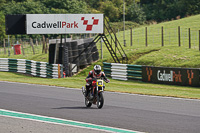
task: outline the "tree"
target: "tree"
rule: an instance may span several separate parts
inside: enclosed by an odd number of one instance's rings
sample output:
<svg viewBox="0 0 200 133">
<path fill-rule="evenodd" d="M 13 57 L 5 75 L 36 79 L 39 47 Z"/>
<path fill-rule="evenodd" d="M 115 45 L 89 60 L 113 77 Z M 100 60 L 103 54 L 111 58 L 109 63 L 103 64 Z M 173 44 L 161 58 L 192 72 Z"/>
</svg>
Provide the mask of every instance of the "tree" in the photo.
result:
<svg viewBox="0 0 200 133">
<path fill-rule="evenodd" d="M 2 7 L 5 2 L 6 4 L 6 0 L 0 0 L 0 9 Z"/>
<path fill-rule="evenodd" d="M 3 13 L 3 12 L 0 11 L 0 40 L 3 40 L 4 39 L 6 35 L 5 34 L 5 17 Z"/>
<path fill-rule="evenodd" d="M 1 9 L 4 13 L 5 14 L 33 14 L 33 13 L 37 14 L 42 13 L 40 14 L 45 13 L 43 14 L 48 13 L 50 12 L 48 8 L 47 8 L 42 4 L 38 1 L 39 2 L 37 2 L 30 0 L 28 0 L 24 2 L 14 2 L 16 1 L 9 2 L 3 5 L 5 6 L 1 7 Z"/>
<path fill-rule="evenodd" d="M 107 1 L 105 2 L 101 2 L 100 5 L 99 9 L 103 14 L 104 12 L 105 16 L 107 16 L 110 20 L 110 21 L 114 22 L 113 21 L 117 22 L 115 21 L 119 21 L 121 13 L 120 9 L 114 5 L 111 1 Z"/>
<path fill-rule="evenodd" d="M 126 20 L 135 22 L 141 24 L 143 24 L 146 20 L 146 16 L 143 10 L 140 6 L 135 3 L 132 3 L 128 8 L 126 17 L 127 19 Z"/>
<path fill-rule="evenodd" d="M 185 7 L 186 13 L 184 14 L 188 15 L 199 14 L 200 12 L 200 1 L 198 0 L 182 0 L 182 4 L 184 5 L 188 5 L 186 6 Z"/>
<path fill-rule="evenodd" d="M 55 12 L 53 11 L 63 12 L 65 9 L 66 13 L 88 13 L 88 11 L 87 6 L 85 2 L 80 0 L 45 0 L 41 2 L 48 8 L 51 9 L 53 9 L 51 13 L 57 13 Z"/>
<path fill-rule="evenodd" d="M 182 17 L 183 17 L 186 11 L 185 10 L 186 6 L 184 5 L 187 5 L 183 3 L 184 0 L 151 0 L 145 1 L 147 0 L 141 0 L 141 5 L 143 8 L 146 15 L 147 20 L 155 20 L 159 22 L 166 20 L 172 20 L 170 19 L 175 18 L 180 15 Z M 186 1 L 188 0 L 185 0 Z"/>
</svg>

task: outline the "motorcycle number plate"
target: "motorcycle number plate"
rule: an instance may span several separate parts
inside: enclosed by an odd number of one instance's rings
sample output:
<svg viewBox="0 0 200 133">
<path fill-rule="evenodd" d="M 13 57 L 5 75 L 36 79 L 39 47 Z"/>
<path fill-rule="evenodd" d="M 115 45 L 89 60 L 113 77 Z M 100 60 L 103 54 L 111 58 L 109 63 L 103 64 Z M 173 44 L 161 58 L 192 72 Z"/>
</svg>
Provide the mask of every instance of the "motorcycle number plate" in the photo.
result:
<svg viewBox="0 0 200 133">
<path fill-rule="evenodd" d="M 97 86 L 102 87 L 103 87 L 103 80 L 97 80 Z"/>
</svg>

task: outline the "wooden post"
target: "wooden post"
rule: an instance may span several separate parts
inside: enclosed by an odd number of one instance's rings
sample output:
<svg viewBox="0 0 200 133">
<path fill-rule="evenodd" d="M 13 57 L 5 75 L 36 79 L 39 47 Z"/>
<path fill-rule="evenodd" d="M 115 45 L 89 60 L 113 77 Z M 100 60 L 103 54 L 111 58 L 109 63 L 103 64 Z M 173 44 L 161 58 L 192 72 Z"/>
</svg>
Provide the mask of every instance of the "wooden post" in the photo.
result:
<svg viewBox="0 0 200 133">
<path fill-rule="evenodd" d="M 130 30 L 131 34 L 130 32 L 130 37 L 131 41 L 130 39 L 131 43 L 131 47 L 132 45 L 132 27 Z"/>
<path fill-rule="evenodd" d="M 161 28 L 161 36 L 162 46 L 164 46 L 164 40 L 163 29 L 163 25 Z"/>
<path fill-rule="evenodd" d="M 5 43 L 6 43 L 4 38 L 4 44 L 3 42 L 4 48 L 4 54 L 6 54 L 6 47 Z"/>
<path fill-rule="evenodd" d="M 42 45 L 42 38 L 40 38 L 39 45 Z"/>
<path fill-rule="evenodd" d="M 178 35 L 179 47 L 181 46 L 181 42 L 180 31 L 180 26 L 178 26 Z"/>
<path fill-rule="evenodd" d="M 38 46 L 38 40 L 36 38 L 36 46 Z"/>
<path fill-rule="evenodd" d="M 191 39 L 190 28 L 189 29 L 189 35 L 188 33 L 189 37 L 189 48 L 191 48 Z"/>
<path fill-rule="evenodd" d="M 146 47 L 148 46 L 148 42 L 147 35 L 147 26 L 145 29 L 145 35 Z"/>
<path fill-rule="evenodd" d="M 30 44 L 32 48 L 33 52 L 34 56 L 35 55 L 34 46 L 33 45 L 33 41 L 31 37 L 30 39 Z"/>
</svg>

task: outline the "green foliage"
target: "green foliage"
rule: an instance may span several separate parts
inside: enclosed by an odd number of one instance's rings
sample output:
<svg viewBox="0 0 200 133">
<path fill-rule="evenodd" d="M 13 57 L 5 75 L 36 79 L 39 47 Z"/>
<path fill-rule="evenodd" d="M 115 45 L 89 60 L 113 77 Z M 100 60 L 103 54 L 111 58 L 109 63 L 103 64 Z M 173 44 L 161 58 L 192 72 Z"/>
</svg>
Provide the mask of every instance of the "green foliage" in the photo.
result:
<svg viewBox="0 0 200 133">
<path fill-rule="evenodd" d="M 117 32 L 118 30 L 121 31 L 123 30 L 123 22 L 111 22 L 110 24 L 113 30 Z M 132 28 L 135 28 L 140 26 L 141 25 L 135 22 L 130 21 L 126 21 L 125 23 L 125 27 L 127 31 L 128 30 Z"/>
<path fill-rule="evenodd" d="M 1 9 L 4 13 L 5 14 L 40 14 L 38 13 L 42 14 L 49 13 L 49 9 L 47 8 L 42 4 L 39 1 L 37 2 L 30 0 L 29 0 L 22 2 L 18 2 L 12 1 L 5 4 L 4 5 Z"/>
<path fill-rule="evenodd" d="M 7 0 L 0 0 L 0 9 L 6 1 Z"/>
<path fill-rule="evenodd" d="M 5 38 L 5 18 L 4 14 L 0 11 L 0 40 L 4 40 L 2 39 Z"/>
<path fill-rule="evenodd" d="M 182 2 L 184 5 L 188 5 L 184 7 L 186 12 L 186 15 L 190 15 L 199 14 L 200 12 L 200 1 L 198 0 L 182 0 Z"/>
<path fill-rule="evenodd" d="M 142 6 L 144 9 L 145 13 L 147 17 L 147 20 L 154 20 L 160 22 L 165 20 L 169 20 L 174 19 L 178 16 L 182 17 L 181 18 L 186 16 L 189 15 L 199 14 L 200 12 L 200 1 L 198 0 L 147 0 L 140 0 L 140 2 Z"/>
<path fill-rule="evenodd" d="M 80 0 L 81 1 L 77 0 L 45 0 L 41 2 L 48 8 L 52 10 L 51 13 L 86 13 L 88 12 L 86 3 L 84 1 Z"/>
<path fill-rule="evenodd" d="M 133 3 L 129 6 L 128 7 L 126 18 L 128 18 L 126 20 L 135 22 L 140 24 L 144 24 L 145 20 L 146 22 L 146 17 L 144 12 L 142 8 L 137 4 L 135 3 Z"/>
<path fill-rule="evenodd" d="M 116 7 L 116 6 L 113 2 L 109 1 L 104 1 L 106 2 L 100 2 L 100 5 L 99 10 L 105 14 L 105 16 L 107 16 L 110 20 L 110 21 L 114 22 L 112 21 L 118 21 L 120 18 L 120 9 Z"/>
<path fill-rule="evenodd" d="M 78 13 L 102 13 L 109 18 L 110 22 L 121 22 L 123 19 L 123 5 L 125 1 L 126 17 L 126 21 L 132 21 L 143 25 L 145 21 L 155 21 L 160 22 L 174 19 L 178 18 L 182 18 L 189 15 L 200 14 L 200 0 L 97 0 L 42 0 L 44 1 L 36 0 L 0 0 L 0 10 L 4 15 L 7 14 L 48 14 L 50 13 L 55 14 Z M 0 16 L 1 20 L 0 30 L 1 28 L 0 38 L 3 38 L 5 34 L 4 30 L 6 26 L 1 22 L 5 22 L 4 18 L 1 12 Z M 121 29 L 122 25 L 117 25 L 117 29 Z M 33 35 L 30 37 L 37 37 L 37 35 Z M 132 27 L 136 27 L 134 23 Z"/>
</svg>

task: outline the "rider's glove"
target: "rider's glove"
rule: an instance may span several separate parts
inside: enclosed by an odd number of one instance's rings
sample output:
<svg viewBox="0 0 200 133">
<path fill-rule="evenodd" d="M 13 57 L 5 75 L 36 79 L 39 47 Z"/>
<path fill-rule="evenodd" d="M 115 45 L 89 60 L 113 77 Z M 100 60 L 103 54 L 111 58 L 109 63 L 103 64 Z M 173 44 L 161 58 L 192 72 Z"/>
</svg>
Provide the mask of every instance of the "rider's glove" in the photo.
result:
<svg viewBox="0 0 200 133">
<path fill-rule="evenodd" d="M 106 83 L 109 83 L 111 81 L 108 79 L 107 78 Z"/>
</svg>

